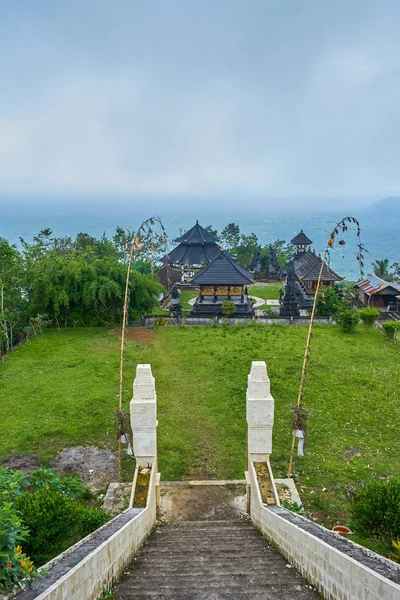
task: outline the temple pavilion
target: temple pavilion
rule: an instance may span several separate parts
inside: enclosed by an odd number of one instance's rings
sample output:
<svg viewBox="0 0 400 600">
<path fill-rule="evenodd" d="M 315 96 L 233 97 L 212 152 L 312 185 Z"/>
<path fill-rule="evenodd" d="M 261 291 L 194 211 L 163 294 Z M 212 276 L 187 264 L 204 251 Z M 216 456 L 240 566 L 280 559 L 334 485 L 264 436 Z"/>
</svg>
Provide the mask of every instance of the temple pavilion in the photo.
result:
<svg viewBox="0 0 400 600">
<path fill-rule="evenodd" d="M 218 244 L 218 238 L 205 229 L 196 220 L 196 224 L 189 230 L 181 236 L 172 241 L 179 244 L 168 255 L 168 264 L 178 266 L 187 270 L 199 268 L 212 262 L 219 254 L 221 250 Z"/>
<path fill-rule="evenodd" d="M 321 256 L 316 254 L 315 251 L 311 251 L 311 246 L 312 242 L 305 234 L 302 229 L 301 232 L 292 239 L 291 243 L 295 245 L 296 249 L 296 254 L 292 262 L 297 281 L 297 295 L 301 308 L 308 309 L 312 307 L 316 288 L 322 262 Z M 322 271 L 321 288 L 331 286 L 336 282 L 345 279 L 332 270 L 329 265 L 325 263 Z"/>
<path fill-rule="evenodd" d="M 253 283 L 250 273 L 241 267 L 236 262 L 227 252 L 220 250 L 218 254 L 211 263 L 201 270 L 191 279 L 190 284 L 200 288 L 199 295 L 194 304 L 191 313 L 194 316 L 214 317 L 222 315 L 222 302 L 229 300 L 235 304 L 237 310 L 233 317 L 250 316 L 253 314 L 252 304 L 247 292 L 247 286 Z"/>
</svg>

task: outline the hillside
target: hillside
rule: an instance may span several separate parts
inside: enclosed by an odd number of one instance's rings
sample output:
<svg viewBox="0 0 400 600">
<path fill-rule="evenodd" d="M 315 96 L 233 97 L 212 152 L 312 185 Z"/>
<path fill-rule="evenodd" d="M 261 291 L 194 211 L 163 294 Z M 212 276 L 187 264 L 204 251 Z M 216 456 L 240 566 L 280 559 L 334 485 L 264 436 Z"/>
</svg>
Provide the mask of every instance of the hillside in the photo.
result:
<svg viewBox="0 0 400 600">
<path fill-rule="evenodd" d="M 393 197 L 388 197 L 380 200 L 372 204 L 365 210 L 365 214 L 371 219 L 375 219 L 377 222 L 385 224 L 389 226 L 395 225 L 400 223 L 400 197 L 397 196 Z"/>
</svg>

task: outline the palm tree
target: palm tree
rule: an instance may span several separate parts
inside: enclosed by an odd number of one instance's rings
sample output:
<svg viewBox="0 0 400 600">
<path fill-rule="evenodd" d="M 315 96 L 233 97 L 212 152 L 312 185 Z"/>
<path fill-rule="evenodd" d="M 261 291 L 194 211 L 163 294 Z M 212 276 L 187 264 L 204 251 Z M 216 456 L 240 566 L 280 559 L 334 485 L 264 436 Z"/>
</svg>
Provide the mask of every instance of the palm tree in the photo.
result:
<svg viewBox="0 0 400 600">
<path fill-rule="evenodd" d="M 396 282 L 400 282 L 400 263 L 398 262 L 396 262 L 391 265 L 391 269 L 393 270 L 393 277 Z"/>
<path fill-rule="evenodd" d="M 375 275 L 383 279 L 387 279 L 391 277 L 393 275 L 390 271 L 389 259 L 385 258 L 381 260 L 376 260 L 373 264 L 373 270 Z"/>
</svg>

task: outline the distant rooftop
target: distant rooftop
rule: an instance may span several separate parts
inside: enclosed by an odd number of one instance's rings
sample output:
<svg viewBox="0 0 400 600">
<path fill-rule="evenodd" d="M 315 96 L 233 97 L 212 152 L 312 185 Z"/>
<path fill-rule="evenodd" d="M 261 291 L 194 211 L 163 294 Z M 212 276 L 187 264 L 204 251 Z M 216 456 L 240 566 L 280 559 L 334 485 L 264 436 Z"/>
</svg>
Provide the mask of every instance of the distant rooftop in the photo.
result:
<svg viewBox="0 0 400 600">
<path fill-rule="evenodd" d="M 392 288 L 396 291 L 400 292 L 400 285 L 393 282 L 388 282 L 374 275 L 368 275 L 367 279 L 357 284 L 357 286 L 365 292 L 369 296 L 384 290 L 388 287 Z"/>
<path fill-rule="evenodd" d="M 303 230 L 301 230 L 300 233 L 295 236 L 291 241 L 292 244 L 297 245 L 311 245 L 312 241 L 304 234 Z"/>
</svg>

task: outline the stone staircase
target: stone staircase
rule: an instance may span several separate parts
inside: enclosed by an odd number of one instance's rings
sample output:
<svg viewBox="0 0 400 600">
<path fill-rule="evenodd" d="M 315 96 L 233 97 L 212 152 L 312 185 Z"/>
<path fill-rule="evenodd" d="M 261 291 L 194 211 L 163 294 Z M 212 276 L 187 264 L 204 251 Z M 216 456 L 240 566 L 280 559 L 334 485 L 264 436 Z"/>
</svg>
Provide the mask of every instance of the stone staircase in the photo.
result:
<svg viewBox="0 0 400 600">
<path fill-rule="evenodd" d="M 157 526 L 114 589 L 115 598 L 119 600 L 144 599 L 148 598 L 172 600 L 220 600 L 225 599 L 242 600 L 293 600 L 312 600 L 320 597 L 283 557 L 274 551 L 246 518 L 237 517 L 223 520 L 180 521 L 176 523 Z"/>
</svg>

